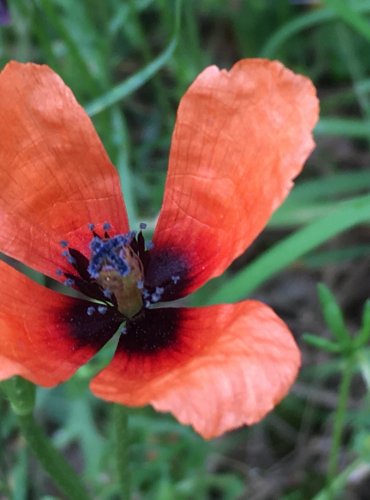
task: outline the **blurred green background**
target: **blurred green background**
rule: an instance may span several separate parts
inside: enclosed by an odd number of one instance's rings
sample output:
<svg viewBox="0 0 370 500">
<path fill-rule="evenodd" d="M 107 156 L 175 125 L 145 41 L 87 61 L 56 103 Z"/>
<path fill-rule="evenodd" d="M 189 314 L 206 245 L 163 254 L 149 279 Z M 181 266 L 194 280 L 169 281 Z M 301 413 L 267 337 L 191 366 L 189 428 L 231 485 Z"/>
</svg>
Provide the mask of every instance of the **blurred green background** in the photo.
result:
<svg viewBox="0 0 370 500">
<path fill-rule="evenodd" d="M 63 78 L 89 113 L 119 173 L 132 227 L 145 220 L 152 229 L 161 204 L 170 142 L 178 102 L 189 84 L 210 63 L 228 68 L 242 57 L 264 57 L 278 59 L 295 71 L 309 76 L 317 86 L 321 102 L 321 119 L 315 131 L 317 148 L 286 203 L 274 216 L 265 232 L 225 275 L 212 282 L 187 301 L 194 305 L 235 301 L 251 295 L 269 303 L 290 326 L 304 354 L 304 367 L 289 397 L 260 424 L 233 432 L 217 440 L 206 442 L 167 415 L 157 415 L 149 408 L 130 412 L 130 455 L 135 499 L 249 499 L 322 500 L 331 497 L 324 488 L 330 478 L 332 498 L 367 499 L 370 486 L 370 425 L 369 414 L 370 352 L 366 345 L 356 352 L 350 378 L 350 389 L 342 415 L 338 410 L 341 376 L 348 358 L 341 352 L 328 352 L 328 346 L 305 342 L 301 334 L 311 331 L 325 340 L 331 335 L 323 319 L 315 285 L 323 280 L 334 292 L 351 334 L 361 327 L 361 312 L 370 292 L 370 168 L 370 1 L 344 0 L 308 1 L 228 0 L 9 0 L 11 24 L 0 27 L 0 66 L 12 59 L 48 64 Z M 114 469 L 114 439 L 109 406 L 91 396 L 87 388 L 96 360 L 80 370 L 71 381 L 53 390 L 38 390 L 37 417 L 59 449 L 84 477 L 95 499 L 119 499 Z M 25 446 L 7 401 L 0 399 L 0 499 L 62 498 Z M 338 424 L 343 432 L 337 451 L 331 446 Z M 327 472 L 334 452 L 339 466 Z"/>
</svg>

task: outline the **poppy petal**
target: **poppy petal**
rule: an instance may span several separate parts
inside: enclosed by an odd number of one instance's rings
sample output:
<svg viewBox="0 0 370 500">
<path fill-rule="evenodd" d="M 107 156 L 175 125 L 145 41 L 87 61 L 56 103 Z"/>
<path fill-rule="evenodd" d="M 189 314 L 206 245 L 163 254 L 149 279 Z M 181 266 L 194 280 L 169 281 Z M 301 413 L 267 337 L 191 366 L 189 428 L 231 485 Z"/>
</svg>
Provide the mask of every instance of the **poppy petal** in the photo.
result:
<svg viewBox="0 0 370 500">
<path fill-rule="evenodd" d="M 89 118 L 60 77 L 46 66 L 10 62 L 0 74 L 0 237 L 0 251 L 56 279 L 56 267 L 72 271 L 58 242 L 67 241 L 76 249 L 86 254 L 91 236 L 87 224 L 103 225 L 106 220 L 112 227 L 112 232 L 125 233 L 128 229 L 128 222 L 120 188 L 119 176 L 109 159 Z"/>
<path fill-rule="evenodd" d="M 91 390 L 101 398 L 130 406 L 139 406 L 150 403 L 158 410 L 172 412 L 180 422 L 192 425 L 196 431 L 206 438 L 212 438 L 244 424 L 252 424 L 260 420 L 285 396 L 296 376 L 300 363 L 300 353 L 287 327 L 268 306 L 256 301 L 246 301 L 233 305 L 224 305 L 183 309 L 152 309 L 147 318 L 122 335 L 115 355 L 110 365 L 106 368 L 92 381 Z"/>
<path fill-rule="evenodd" d="M 36 384 L 48 387 L 55 385 L 69 378 L 79 367 L 85 363 L 108 341 L 118 328 L 120 320 L 107 313 L 103 315 L 98 313 L 88 316 L 87 310 L 92 303 L 63 295 L 41 286 L 0 260 L 0 381 L 15 375 L 20 375 Z"/>
<path fill-rule="evenodd" d="M 274 210 L 282 203 L 292 186 L 292 180 L 297 176 L 313 147 L 312 130 L 318 118 L 318 102 L 313 85 L 307 78 L 293 73 L 278 62 L 259 59 L 239 61 L 229 72 L 211 66 L 201 73 L 182 98 L 173 135 L 163 204 L 153 239 L 154 247 L 151 267 L 156 268 L 156 254 L 160 260 L 164 252 L 178 257 L 180 270 L 187 261 L 188 269 L 185 288 L 179 279 L 179 297 L 196 289 L 209 279 L 220 275 L 236 257 L 240 255 L 262 230 Z M 159 282 L 152 285 L 162 286 Z"/>
</svg>

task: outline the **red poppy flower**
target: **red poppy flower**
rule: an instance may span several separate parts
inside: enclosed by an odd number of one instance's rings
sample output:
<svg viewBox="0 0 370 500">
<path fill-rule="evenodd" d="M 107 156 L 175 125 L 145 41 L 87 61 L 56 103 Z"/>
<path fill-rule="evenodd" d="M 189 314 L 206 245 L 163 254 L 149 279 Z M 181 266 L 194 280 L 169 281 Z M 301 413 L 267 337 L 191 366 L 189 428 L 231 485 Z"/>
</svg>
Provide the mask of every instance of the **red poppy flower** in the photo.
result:
<svg viewBox="0 0 370 500">
<path fill-rule="evenodd" d="M 262 60 L 242 60 L 228 72 L 211 66 L 201 73 L 182 98 L 173 135 L 164 200 L 151 247 L 145 244 L 142 232 L 130 232 L 117 175 L 89 119 L 60 78 L 49 67 L 11 62 L 0 74 L 0 251 L 84 294 L 85 299 L 67 296 L 40 286 L 2 261 L 0 265 L 0 380 L 17 374 L 48 388 L 67 379 L 119 330 L 120 338 L 113 360 L 91 383 L 92 392 L 104 399 L 132 406 L 151 404 L 159 411 L 170 411 L 183 423 L 192 425 L 206 439 L 238 426 L 257 422 L 282 399 L 295 379 L 300 362 L 299 351 L 286 325 L 264 304 L 254 301 L 200 308 L 170 308 L 164 303 L 188 295 L 208 280 L 221 274 L 261 231 L 274 210 L 282 203 L 313 146 L 311 134 L 319 112 L 313 85 L 304 77 L 295 75 L 279 63 Z"/>
</svg>

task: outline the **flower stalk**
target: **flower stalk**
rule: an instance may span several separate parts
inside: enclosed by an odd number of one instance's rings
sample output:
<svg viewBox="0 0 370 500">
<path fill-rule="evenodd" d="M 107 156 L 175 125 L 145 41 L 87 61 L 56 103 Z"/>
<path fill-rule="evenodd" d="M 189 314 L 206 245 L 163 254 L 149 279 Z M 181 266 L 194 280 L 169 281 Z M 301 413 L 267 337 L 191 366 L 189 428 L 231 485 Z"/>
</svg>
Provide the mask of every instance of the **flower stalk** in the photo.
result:
<svg viewBox="0 0 370 500">
<path fill-rule="evenodd" d="M 12 409 L 16 416 L 18 425 L 22 435 L 38 460 L 46 472 L 50 475 L 54 482 L 65 495 L 71 500 L 85 500 L 89 498 L 89 494 L 81 482 L 78 476 L 65 459 L 53 445 L 42 429 L 36 422 L 34 418 L 33 412 L 35 401 L 35 386 L 29 382 L 19 377 L 14 377 L 1 383 L 0 386 L 4 394 L 9 401 Z"/>
<path fill-rule="evenodd" d="M 18 424 L 20 428 L 21 432 L 27 443 L 43 467 L 46 472 L 50 475 L 54 482 L 65 495 L 71 500 L 85 500 L 89 498 L 89 495 L 79 478 L 64 457 L 54 447 L 41 428 L 35 421 L 33 415 L 17 415 Z"/>
<path fill-rule="evenodd" d="M 113 416 L 116 444 L 116 469 L 118 481 L 119 483 L 121 496 L 123 500 L 129 500 L 131 493 L 131 486 L 129 466 L 129 438 L 128 413 L 126 407 L 119 405 L 113 405 Z"/>
</svg>

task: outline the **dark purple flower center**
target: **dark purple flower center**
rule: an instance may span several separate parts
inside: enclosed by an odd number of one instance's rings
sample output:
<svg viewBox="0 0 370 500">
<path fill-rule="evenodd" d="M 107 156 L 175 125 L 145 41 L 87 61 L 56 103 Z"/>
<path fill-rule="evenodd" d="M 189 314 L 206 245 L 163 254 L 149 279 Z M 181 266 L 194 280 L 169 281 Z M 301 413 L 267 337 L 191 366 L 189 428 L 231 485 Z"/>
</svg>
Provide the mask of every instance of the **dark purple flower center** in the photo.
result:
<svg viewBox="0 0 370 500">
<path fill-rule="evenodd" d="M 127 318 L 132 318 L 142 310 L 143 306 L 143 299 L 142 295 L 144 271 L 142 263 L 139 257 L 131 247 L 131 243 L 134 238 L 132 232 L 124 235 L 118 235 L 114 237 L 101 239 L 95 235 L 90 244 L 91 256 L 88 268 L 89 275 L 100 285 L 103 290 L 104 295 L 108 298 L 114 296 L 117 304 L 117 310 Z"/>
<path fill-rule="evenodd" d="M 87 313 L 90 317 L 96 312 L 104 315 L 110 307 L 114 307 L 126 319 L 130 319 L 139 314 L 143 308 L 160 301 L 163 293 L 164 288 L 156 286 L 153 291 L 146 289 L 144 284 L 145 269 L 149 263 L 150 255 L 141 231 L 137 234 L 133 231 L 111 237 L 108 232 L 111 226 L 107 223 L 103 224 L 104 236 L 96 233 L 94 224 L 88 224 L 93 235 L 89 245 L 90 251 L 89 261 L 85 256 L 75 249 L 71 248 L 66 240 L 62 240 L 60 244 L 63 249 L 62 254 L 75 269 L 79 276 L 57 270 L 58 275 L 64 274 L 66 279 L 63 283 L 67 286 L 75 286 L 83 293 L 101 302 L 88 307 Z"/>
<path fill-rule="evenodd" d="M 75 271 L 67 272 L 60 269 L 56 270 L 57 275 L 64 276 L 64 284 L 78 290 L 92 300 L 82 310 L 80 301 L 72 315 L 78 314 L 79 320 L 71 325 L 71 335 L 83 343 L 93 344 L 100 341 L 99 336 L 90 332 L 100 331 L 106 325 L 102 337 L 111 336 L 114 329 L 119 330 L 122 335 L 120 347 L 133 353 L 154 353 L 172 344 L 177 337 L 177 327 L 180 309 L 168 308 L 156 308 L 157 303 L 180 298 L 186 288 L 189 265 L 180 252 L 165 248 L 158 249 L 145 240 L 141 230 L 137 233 L 133 231 L 120 235 L 110 236 L 110 224 L 104 223 L 101 231 L 96 230 L 94 224 L 89 224 L 91 239 L 85 255 L 69 245 L 67 240 L 60 241 L 63 256 Z M 141 224 L 139 229 L 145 229 L 145 225 Z"/>
</svg>

